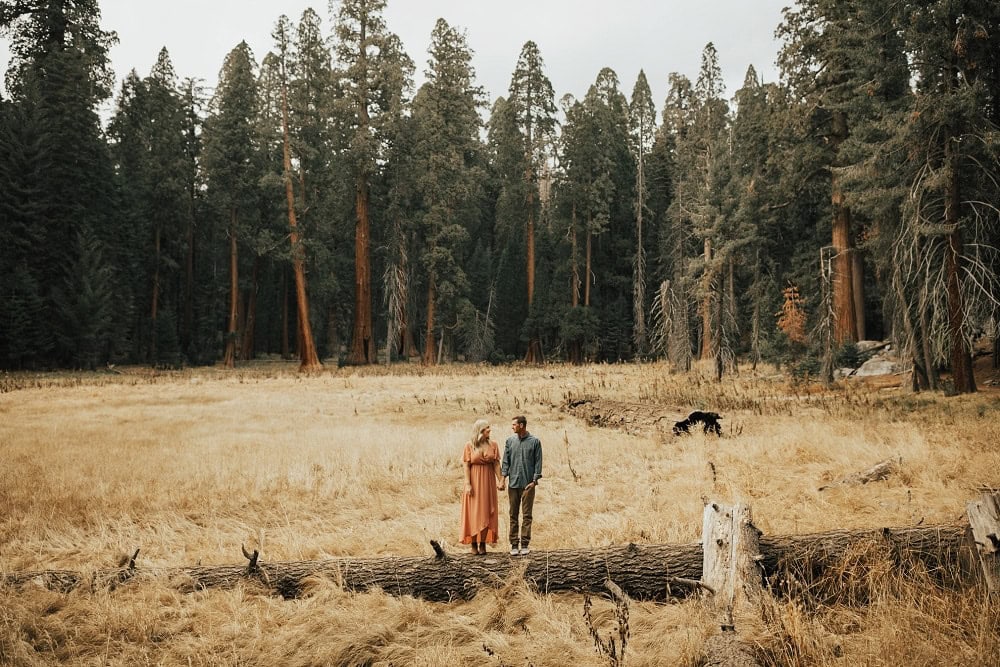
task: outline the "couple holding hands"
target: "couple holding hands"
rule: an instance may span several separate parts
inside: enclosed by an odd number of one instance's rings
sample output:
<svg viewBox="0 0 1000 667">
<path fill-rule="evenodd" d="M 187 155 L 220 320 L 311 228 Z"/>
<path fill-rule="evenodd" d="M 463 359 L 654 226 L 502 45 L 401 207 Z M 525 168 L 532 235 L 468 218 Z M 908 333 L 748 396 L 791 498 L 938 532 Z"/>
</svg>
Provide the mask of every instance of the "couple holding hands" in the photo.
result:
<svg viewBox="0 0 1000 667">
<path fill-rule="evenodd" d="M 498 491 L 507 490 L 509 505 L 509 538 L 511 555 L 528 555 L 531 537 L 532 513 L 536 487 L 542 475 L 542 448 L 539 439 L 528 432 L 526 418 L 520 415 L 512 419 L 511 427 L 513 434 L 506 440 L 502 457 L 497 443 L 490 439 L 490 423 L 485 420 L 477 420 L 474 425 L 472 439 L 465 444 L 463 455 L 465 485 L 461 508 L 461 544 L 470 544 L 473 554 L 486 555 L 486 544 L 496 545 L 499 533 L 498 510 Z"/>
</svg>

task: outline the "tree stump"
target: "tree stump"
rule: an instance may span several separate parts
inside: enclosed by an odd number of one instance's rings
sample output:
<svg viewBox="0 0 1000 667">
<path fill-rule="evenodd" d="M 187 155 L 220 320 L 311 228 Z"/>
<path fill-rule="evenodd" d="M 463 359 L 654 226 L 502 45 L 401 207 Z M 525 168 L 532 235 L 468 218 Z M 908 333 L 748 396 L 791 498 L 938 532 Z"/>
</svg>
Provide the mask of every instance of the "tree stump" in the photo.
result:
<svg viewBox="0 0 1000 667">
<path fill-rule="evenodd" d="M 1000 493 L 984 493 L 979 500 L 970 501 L 967 505 L 967 512 L 973 537 L 987 587 L 989 592 L 995 595 L 1000 593 Z"/>
<path fill-rule="evenodd" d="M 721 614 L 720 633 L 708 639 L 703 649 L 707 665 L 753 667 L 759 664 L 752 648 L 741 641 L 735 631 L 734 610 L 738 607 L 756 607 L 763 594 L 762 562 L 760 532 L 753 524 L 749 505 L 739 503 L 731 507 L 713 502 L 705 506 L 703 514 L 703 582 L 717 592 L 712 600 Z"/>
</svg>

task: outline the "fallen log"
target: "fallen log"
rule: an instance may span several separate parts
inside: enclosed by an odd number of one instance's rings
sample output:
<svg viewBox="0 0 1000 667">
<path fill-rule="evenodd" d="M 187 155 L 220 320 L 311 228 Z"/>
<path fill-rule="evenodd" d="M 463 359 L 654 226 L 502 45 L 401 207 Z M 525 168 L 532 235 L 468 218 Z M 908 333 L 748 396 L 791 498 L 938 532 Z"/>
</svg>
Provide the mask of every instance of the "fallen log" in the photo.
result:
<svg viewBox="0 0 1000 667">
<path fill-rule="evenodd" d="M 597 548 L 532 551 L 531 556 L 509 557 L 503 551 L 484 556 L 446 554 L 442 549 L 438 556 L 416 557 L 344 558 L 326 560 L 264 563 L 254 557 L 249 566 L 208 566 L 144 570 L 129 562 L 129 567 L 86 573 L 66 570 L 8 573 L 1 578 L 4 585 L 17 588 L 32 584 L 67 592 L 81 586 L 112 587 L 153 579 L 165 581 L 183 591 L 232 587 L 251 581 L 286 598 L 299 597 L 308 578 L 324 577 L 351 591 L 379 589 L 393 595 L 407 595 L 432 601 L 468 600 L 482 587 L 495 587 L 512 576 L 520 576 L 541 593 L 565 592 L 606 594 L 605 582 L 610 578 L 631 598 L 641 600 L 665 600 L 669 585 L 683 580 L 702 581 L 702 544 L 696 543 L 680 545 L 628 545 Z M 791 563 L 798 578 L 805 572 L 818 574 L 837 561 L 852 546 L 869 539 L 886 544 L 898 555 L 902 564 L 910 557 L 924 562 L 931 570 L 943 567 L 956 571 L 966 527 L 946 525 L 910 528 L 852 531 L 842 530 L 807 535 L 760 537 L 760 566 L 766 580 L 778 580 Z M 700 587 L 672 586 L 669 594 L 678 597 L 698 591 Z"/>
</svg>

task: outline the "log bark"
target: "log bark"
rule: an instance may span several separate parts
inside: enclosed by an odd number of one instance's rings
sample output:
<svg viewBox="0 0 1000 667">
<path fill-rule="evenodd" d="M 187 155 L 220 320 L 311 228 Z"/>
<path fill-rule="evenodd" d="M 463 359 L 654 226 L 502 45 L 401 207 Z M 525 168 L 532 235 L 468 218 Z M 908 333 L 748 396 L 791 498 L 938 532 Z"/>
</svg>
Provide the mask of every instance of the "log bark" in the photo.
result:
<svg viewBox="0 0 1000 667">
<path fill-rule="evenodd" d="M 542 593 L 568 592 L 606 594 L 605 580 L 613 579 L 631 599 L 658 600 L 686 595 L 698 588 L 670 585 L 681 580 L 701 581 L 703 549 L 699 543 L 676 545 L 626 545 L 583 550 L 577 549 L 533 551 L 530 557 L 510 557 L 499 551 L 486 556 L 456 555 L 417 557 L 345 558 L 318 561 L 253 563 L 257 566 L 209 566 L 150 570 L 123 568 L 91 572 L 49 571 L 11 573 L 2 576 L 3 585 L 19 587 L 34 583 L 54 590 L 69 591 L 84 585 L 94 588 L 153 578 L 168 581 L 182 591 L 191 591 L 216 587 L 230 588 L 250 579 L 287 598 L 300 597 L 305 581 L 311 577 L 328 577 L 352 592 L 379 588 L 392 595 L 407 595 L 432 601 L 470 599 L 481 587 L 493 587 L 512 577 L 521 577 Z M 958 572 L 966 526 L 945 525 L 910 528 L 853 531 L 843 530 L 807 535 L 760 537 L 760 565 L 766 581 L 780 582 L 791 564 L 800 578 L 806 572 L 818 575 L 841 558 L 849 547 L 865 540 L 886 541 L 904 564 L 910 557 L 922 561 L 931 569 Z"/>
</svg>

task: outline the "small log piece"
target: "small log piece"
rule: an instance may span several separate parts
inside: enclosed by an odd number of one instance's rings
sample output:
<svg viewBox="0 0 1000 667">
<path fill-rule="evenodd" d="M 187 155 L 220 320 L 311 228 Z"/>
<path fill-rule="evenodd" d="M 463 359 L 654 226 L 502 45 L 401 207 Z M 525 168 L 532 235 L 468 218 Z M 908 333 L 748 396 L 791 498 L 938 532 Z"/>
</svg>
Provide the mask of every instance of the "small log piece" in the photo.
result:
<svg viewBox="0 0 1000 667">
<path fill-rule="evenodd" d="M 880 462 L 866 470 L 854 473 L 842 479 L 838 482 L 820 487 L 818 490 L 822 491 L 837 485 L 864 485 L 874 481 L 881 481 L 887 479 L 891 475 L 899 471 L 902 461 L 902 457 L 894 457 Z"/>
</svg>

